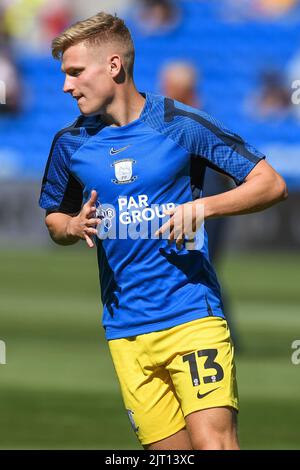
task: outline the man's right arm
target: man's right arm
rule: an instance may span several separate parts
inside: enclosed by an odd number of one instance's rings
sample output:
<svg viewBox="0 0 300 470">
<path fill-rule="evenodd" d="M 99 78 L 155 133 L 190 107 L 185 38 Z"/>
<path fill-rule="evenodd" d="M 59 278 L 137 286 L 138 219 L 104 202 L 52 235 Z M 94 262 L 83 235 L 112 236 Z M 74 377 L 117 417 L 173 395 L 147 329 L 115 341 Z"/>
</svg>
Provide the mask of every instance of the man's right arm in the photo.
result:
<svg viewBox="0 0 300 470">
<path fill-rule="evenodd" d="M 59 212 L 54 212 L 47 215 L 45 219 L 45 222 L 52 240 L 59 245 L 73 245 L 81 239 L 86 240 L 87 245 L 93 249 L 94 243 L 91 237 L 97 233 L 96 226 L 101 223 L 101 219 L 94 218 L 94 214 L 96 209 L 95 204 L 97 200 L 97 192 L 93 189 L 90 199 L 83 206 L 79 214 L 67 214 Z"/>
<path fill-rule="evenodd" d="M 74 216 L 67 214 L 56 212 L 58 213 L 51 213 L 46 216 L 45 221 L 47 227 L 52 240 L 56 243 L 60 245 L 70 245 L 74 244 L 79 241 L 80 237 L 73 235 L 71 231 L 72 221 Z"/>
</svg>

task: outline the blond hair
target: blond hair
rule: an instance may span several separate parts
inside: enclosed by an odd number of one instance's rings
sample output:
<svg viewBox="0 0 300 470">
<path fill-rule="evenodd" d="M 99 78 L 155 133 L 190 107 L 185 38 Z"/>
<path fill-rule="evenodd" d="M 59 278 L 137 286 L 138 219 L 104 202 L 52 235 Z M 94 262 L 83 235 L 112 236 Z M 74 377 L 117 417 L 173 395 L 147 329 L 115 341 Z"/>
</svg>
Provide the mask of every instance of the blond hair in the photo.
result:
<svg viewBox="0 0 300 470">
<path fill-rule="evenodd" d="M 124 67 L 127 73 L 132 77 L 134 62 L 134 47 L 131 35 L 124 21 L 115 15 L 108 14 L 104 12 L 99 13 L 85 20 L 79 21 L 68 28 L 55 38 L 52 42 L 52 54 L 54 58 L 60 60 L 67 49 L 72 46 L 82 42 L 88 45 L 100 45 L 106 43 L 118 43 L 121 47 L 123 53 Z"/>
</svg>

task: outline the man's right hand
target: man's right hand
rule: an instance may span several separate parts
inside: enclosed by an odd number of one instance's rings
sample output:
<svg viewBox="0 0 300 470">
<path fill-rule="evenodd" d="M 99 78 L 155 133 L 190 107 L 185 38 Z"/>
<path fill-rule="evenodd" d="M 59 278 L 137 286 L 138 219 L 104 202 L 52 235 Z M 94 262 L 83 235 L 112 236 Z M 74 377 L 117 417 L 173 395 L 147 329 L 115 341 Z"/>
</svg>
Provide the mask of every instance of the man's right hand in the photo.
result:
<svg viewBox="0 0 300 470">
<path fill-rule="evenodd" d="M 97 234 L 97 225 L 101 224 L 101 219 L 95 217 L 97 194 L 96 190 L 92 190 L 90 199 L 84 204 L 80 212 L 77 216 L 70 218 L 70 219 L 67 225 L 67 236 L 76 238 L 85 239 L 88 247 L 93 248 L 94 244 L 92 236 Z"/>
</svg>

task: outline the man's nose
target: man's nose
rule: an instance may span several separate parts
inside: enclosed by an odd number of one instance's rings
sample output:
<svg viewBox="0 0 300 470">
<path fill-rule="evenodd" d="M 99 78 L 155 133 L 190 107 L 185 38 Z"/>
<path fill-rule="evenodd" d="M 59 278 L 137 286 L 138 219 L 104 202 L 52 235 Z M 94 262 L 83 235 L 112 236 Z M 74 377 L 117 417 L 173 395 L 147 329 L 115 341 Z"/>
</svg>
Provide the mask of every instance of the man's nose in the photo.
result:
<svg viewBox="0 0 300 470">
<path fill-rule="evenodd" d="M 74 85 L 73 87 L 72 80 L 71 81 L 70 77 L 66 77 L 65 80 L 63 88 L 64 93 L 72 93 L 73 89 L 74 91 Z"/>
</svg>

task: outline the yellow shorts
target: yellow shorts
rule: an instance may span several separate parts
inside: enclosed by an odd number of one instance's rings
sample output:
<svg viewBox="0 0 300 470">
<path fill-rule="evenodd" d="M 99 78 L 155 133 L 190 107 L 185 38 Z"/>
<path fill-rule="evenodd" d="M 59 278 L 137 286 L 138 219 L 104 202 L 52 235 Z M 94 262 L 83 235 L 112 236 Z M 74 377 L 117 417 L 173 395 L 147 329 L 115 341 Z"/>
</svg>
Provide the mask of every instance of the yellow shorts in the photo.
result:
<svg viewBox="0 0 300 470">
<path fill-rule="evenodd" d="M 238 397 L 235 372 L 234 353 L 227 322 L 220 317 L 206 317 L 164 330 L 127 338 L 111 340 L 108 343 L 116 371 L 118 376 L 125 405 L 133 428 L 138 438 L 143 445 L 149 444 L 165 438 L 185 427 L 185 417 L 192 412 L 207 408 L 229 406 L 238 410 Z"/>
</svg>

